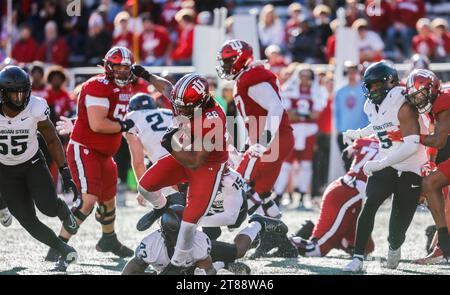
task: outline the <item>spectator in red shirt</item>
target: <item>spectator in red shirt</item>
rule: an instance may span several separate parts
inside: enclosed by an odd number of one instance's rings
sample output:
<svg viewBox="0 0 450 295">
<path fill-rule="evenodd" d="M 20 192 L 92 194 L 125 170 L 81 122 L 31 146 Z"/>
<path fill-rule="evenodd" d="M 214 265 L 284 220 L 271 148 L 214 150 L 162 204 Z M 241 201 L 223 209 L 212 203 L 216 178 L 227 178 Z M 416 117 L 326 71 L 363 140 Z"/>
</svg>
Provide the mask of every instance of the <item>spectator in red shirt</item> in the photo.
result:
<svg viewBox="0 0 450 295">
<path fill-rule="evenodd" d="M 39 97 L 46 98 L 47 96 L 47 92 L 46 85 L 44 77 L 44 66 L 42 62 L 36 61 L 31 65 L 30 69 L 30 72 L 32 84 L 31 94 Z"/>
<path fill-rule="evenodd" d="M 60 116 L 71 117 L 75 112 L 76 107 L 73 100 L 72 101 L 69 93 L 64 87 L 66 80 L 66 75 L 63 67 L 57 66 L 53 66 L 48 69 L 47 76 L 47 83 L 49 84 L 47 88 L 47 102 L 50 108 L 50 118 L 55 125 L 58 120 Z"/>
<path fill-rule="evenodd" d="M 289 18 L 286 24 L 285 29 L 285 36 L 286 42 L 287 42 L 293 31 L 297 29 L 300 24 L 300 20 L 303 9 L 301 4 L 294 2 L 288 6 L 288 12 Z"/>
<path fill-rule="evenodd" d="M 23 24 L 20 29 L 20 37 L 18 41 L 14 45 L 12 51 L 12 58 L 16 60 L 17 62 L 22 63 L 29 63 L 35 60 L 35 56 L 37 49 L 37 43 L 31 35 L 31 27 L 27 24 Z"/>
<path fill-rule="evenodd" d="M 431 23 L 432 28 L 434 37 L 437 45 L 435 59 L 436 62 L 445 62 L 449 61 L 450 49 L 450 35 L 448 22 L 442 18 L 435 18 Z"/>
<path fill-rule="evenodd" d="M 358 19 L 366 17 L 365 16 L 364 9 L 364 5 L 360 4 L 357 0 L 346 0 L 345 10 L 346 26 L 352 26 L 353 22 Z"/>
<path fill-rule="evenodd" d="M 143 26 L 143 31 L 140 36 L 139 40 L 141 56 L 141 64 L 148 66 L 162 66 L 165 64 L 169 51 L 171 42 L 169 34 L 167 30 L 162 26 L 155 24 L 151 18 L 150 14 L 147 13 L 142 16 Z"/>
<path fill-rule="evenodd" d="M 266 57 L 267 57 L 270 68 L 270 69 L 274 74 L 278 76 L 281 69 L 287 66 L 287 64 L 286 64 L 280 48 L 278 45 L 271 45 L 266 48 L 264 52 Z"/>
<path fill-rule="evenodd" d="M 391 4 L 386 0 L 365 0 L 365 11 L 369 21 L 371 28 L 376 32 L 384 35 L 387 30 L 392 24 L 393 14 L 392 16 L 393 10 Z"/>
<path fill-rule="evenodd" d="M 122 46 L 127 48 L 133 51 L 133 33 L 128 30 L 128 24 L 130 17 L 129 13 L 125 11 L 123 11 L 118 14 L 117 15 L 114 20 L 114 31 L 113 35 L 114 35 L 112 43 L 113 46 Z"/>
<path fill-rule="evenodd" d="M 414 36 L 412 42 L 412 46 L 414 53 L 416 53 L 427 56 L 431 60 L 434 56 L 437 45 L 432 35 L 431 24 L 430 20 L 427 18 L 422 18 L 417 21 L 416 27 L 419 35 Z"/>
<path fill-rule="evenodd" d="M 392 16 L 394 20 L 393 25 L 387 30 L 386 39 L 386 53 L 388 58 L 402 61 L 403 57 L 397 55 L 395 51 L 396 41 L 399 34 L 401 43 L 403 56 L 407 57 L 411 56 L 411 41 L 414 34 L 417 21 L 425 15 L 425 6 L 423 0 L 395 0 L 393 7 L 393 11 Z"/>
<path fill-rule="evenodd" d="M 328 62 L 328 63 L 333 64 L 335 63 L 334 56 L 335 56 L 336 40 L 336 32 L 337 28 L 340 24 L 338 19 L 334 19 L 334 20 L 330 22 L 330 27 L 333 33 L 332 35 L 328 37 L 326 44 L 325 51 L 325 55 Z"/>
<path fill-rule="evenodd" d="M 57 27 L 56 22 L 52 21 L 48 21 L 45 26 L 45 40 L 40 46 L 36 55 L 36 59 L 42 61 L 46 63 L 50 63 L 59 65 L 64 67 L 68 66 L 69 49 L 64 39 L 64 38 L 58 36 L 58 31 Z"/>
<path fill-rule="evenodd" d="M 171 64 L 178 66 L 192 65 L 193 42 L 194 38 L 195 16 L 195 12 L 191 9 L 182 9 L 176 14 L 175 18 L 178 23 L 179 27 L 177 42 L 175 47 L 170 56 L 170 60 L 168 62 L 169 66 Z"/>
</svg>

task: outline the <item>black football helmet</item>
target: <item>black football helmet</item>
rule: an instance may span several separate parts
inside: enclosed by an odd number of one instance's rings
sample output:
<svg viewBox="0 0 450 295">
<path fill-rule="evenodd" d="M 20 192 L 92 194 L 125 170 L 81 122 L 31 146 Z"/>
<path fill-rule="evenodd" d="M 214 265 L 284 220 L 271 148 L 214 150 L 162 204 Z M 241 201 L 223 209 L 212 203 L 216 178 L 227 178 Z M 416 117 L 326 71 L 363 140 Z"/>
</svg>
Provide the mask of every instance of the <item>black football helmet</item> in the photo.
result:
<svg viewBox="0 0 450 295">
<path fill-rule="evenodd" d="M 27 105 L 29 103 L 31 91 L 31 83 L 30 79 L 28 75 L 24 70 L 17 66 L 5 66 L 0 72 L 0 103 L 4 103 L 8 107 L 13 110 L 18 111 L 22 111 Z"/>
<path fill-rule="evenodd" d="M 162 214 L 160 221 L 161 231 L 167 247 L 173 247 L 175 246 L 178 234 L 181 224 L 184 208 L 184 206 L 177 204 L 171 206 Z"/>
<path fill-rule="evenodd" d="M 158 107 L 157 106 L 154 100 L 149 94 L 143 93 L 137 93 L 131 97 L 128 105 L 127 112 L 142 110 L 156 109 Z"/>
<path fill-rule="evenodd" d="M 363 90 L 366 97 L 375 104 L 381 104 L 384 99 L 391 89 L 399 85 L 399 80 L 397 71 L 395 68 L 385 61 L 381 61 L 372 64 L 366 69 L 363 78 Z M 374 85 L 376 88 L 372 89 Z"/>
</svg>

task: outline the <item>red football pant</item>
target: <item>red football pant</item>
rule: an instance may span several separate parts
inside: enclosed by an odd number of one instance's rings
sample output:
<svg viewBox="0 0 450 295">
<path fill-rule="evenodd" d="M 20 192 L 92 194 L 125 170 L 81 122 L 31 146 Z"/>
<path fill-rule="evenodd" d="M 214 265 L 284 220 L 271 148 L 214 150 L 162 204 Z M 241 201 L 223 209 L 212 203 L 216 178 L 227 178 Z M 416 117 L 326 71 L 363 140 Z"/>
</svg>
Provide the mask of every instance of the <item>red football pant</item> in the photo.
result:
<svg viewBox="0 0 450 295">
<path fill-rule="evenodd" d="M 326 189 L 323 197 L 319 217 L 312 234 L 312 238 L 316 238 L 321 252 L 321 256 L 324 256 L 333 248 L 346 250 L 350 246 L 354 245 L 355 236 L 357 221 L 362 205 L 365 194 L 359 192 L 356 188 L 352 188 L 344 184 L 339 180 L 335 180 Z M 370 239 L 366 248 L 366 254 L 374 251 L 374 245 L 372 239 Z M 343 238 L 347 241 L 348 245 L 342 245 Z"/>
<path fill-rule="evenodd" d="M 153 164 L 145 173 L 139 181 L 139 185 L 149 192 L 154 192 L 166 187 L 185 182 L 189 182 L 189 187 L 186 202 L 186 206 L 183 215 L 183 221 L 195 224 L 197 224 L 200 218 L 204 216 L 208 211 L 216 195 L 220 185 L 225 166 L 225 163 L 206 163 L 194 170 L 186 168 L 181 164 L 171 155 L 166 155 Z"/>
<path fill-rule="evenodd" d="M 280 129 L 269 149 L 261 158 L 252 157 L 246 152 L 243 157 L 241 162 L 237 170 L 243 177 L 247 181 L 254 184 L 254 189 L 258 194 L 267 193 L 271 191 L 278 176 L 283 162 L 288 157 L 292 150 L 294 145 L 294 139 L 292 129 Z M 276 158 L 270 161 L 266 161 L 265 155 L 276 155 Z"/>
<path fill-rule="evenodd" d="M 75 143 L 69 143 L 67 150 L 67 161 L 75 183 L 80 192 L 84 194 L 91 194 L 97 197 L 99 202 L 105 202 L 111 200 L 116 196 L 117 192 L 118 173 L 116 164 L 112 157 L 101 154 L 79 144 Z"/>
</svg>

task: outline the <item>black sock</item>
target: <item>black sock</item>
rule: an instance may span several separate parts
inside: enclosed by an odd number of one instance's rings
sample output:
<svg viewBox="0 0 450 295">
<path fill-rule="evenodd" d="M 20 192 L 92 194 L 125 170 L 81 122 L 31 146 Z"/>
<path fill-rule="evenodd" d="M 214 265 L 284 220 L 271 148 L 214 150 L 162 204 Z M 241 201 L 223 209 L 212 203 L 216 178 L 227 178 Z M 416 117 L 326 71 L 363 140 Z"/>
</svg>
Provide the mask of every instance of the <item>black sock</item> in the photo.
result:
<svg viewBox="0 0 450 295">
<path fill-rule="evenodd" d="M 116 231 L 113 231 L 109 233 L 102 232 L 102 237 L 108 238 L 113 237 L 116 235 L 115 232 Z"/>
<path fill-rule="evenodd" d="M 441 228 L 437 229 L 438 237 L 438 245 L 444 253 L 446 257 L 447 256 L 450 255 L 450 236 L 448 232 L 448 228 L 446 227 Z"/>
<path fill-rule="evenodd" d="M 65 238 L 61 236 L 58 236 L 59 239 L 67 244 L 69 240 L 68 238 Z"/>
<path fill-rule="evenodd" d="M 214 262 L 215 261 L 222 261 L 226 264 L 230 262 L 232 262 L 237 259 L 237 250 L 236 245 L 219 241 L 211 241 L 212 246 L 211 249 L 211 256 Z"/>
</svg>

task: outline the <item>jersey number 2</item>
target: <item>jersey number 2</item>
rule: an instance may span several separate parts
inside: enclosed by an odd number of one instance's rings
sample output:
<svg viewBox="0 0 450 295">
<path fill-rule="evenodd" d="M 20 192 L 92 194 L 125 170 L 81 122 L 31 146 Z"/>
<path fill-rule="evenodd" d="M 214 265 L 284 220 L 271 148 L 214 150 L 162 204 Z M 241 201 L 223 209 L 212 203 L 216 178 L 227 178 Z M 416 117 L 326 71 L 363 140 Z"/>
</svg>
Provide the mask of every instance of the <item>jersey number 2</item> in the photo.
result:
<svg viewBox="0 0 450 295">
<path fill-rule="evenodd" d="M 10 137 L 11 145 L 11 151 L 10 149 L 11 154 L 15 156 L 23 154 L 26 150 L 27 148 L 27 144 L 26 140 L 28 139 L 28 135 L 15 135 L 17 136 L 12 136 Z M 9 146 L 7 142 L 8 140 L 8 136 L 0 136 L 0 154 L 5 155 L 9 154 Z M 26 141 L 21 141 L 21 140 L 25 140 Z"/>
<path fill-rule="evenodd" d="M 153 113 L 155 114 L 148 115 L 146 118 L 146 120 L 150 125 L 153 131 L 163 131 L 167 130 L 167 127 L 159 126 L 164 122 L 162 116 L 158 113 Z"/>
</svg>

